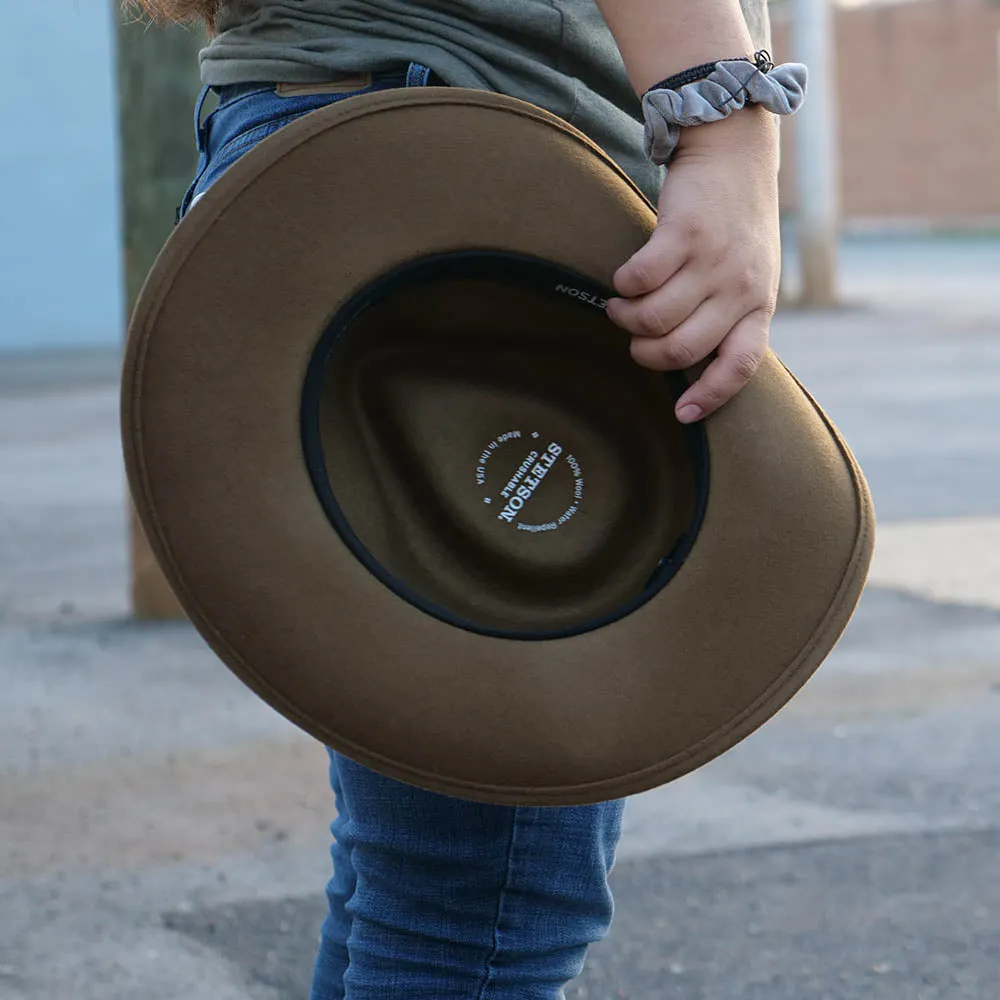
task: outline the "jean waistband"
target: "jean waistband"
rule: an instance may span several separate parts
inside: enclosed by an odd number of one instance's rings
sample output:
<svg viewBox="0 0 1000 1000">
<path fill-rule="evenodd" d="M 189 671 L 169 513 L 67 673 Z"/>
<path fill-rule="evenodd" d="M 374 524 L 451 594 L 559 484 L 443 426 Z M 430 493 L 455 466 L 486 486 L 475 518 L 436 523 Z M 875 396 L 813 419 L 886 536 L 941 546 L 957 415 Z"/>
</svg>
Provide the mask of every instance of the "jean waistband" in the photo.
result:
<svg viewBox="0 0 1000 1000">
<path fill-rule="evenodd" d="M 448 86 L 443 79 L 426 65 L 412 62 L 380 71 L 346 72 L 332 74 L 317 84 L 300 84 L 307 91 L 309 87 L 336 84 L 343 82 L 348 90 L 362 90 L 372 86 L 380 89 L 396 86 L 409 87 Z M 194 108 L 194 128 L 198 151 L 204 153 L 206 146 L 206 132 L 202 120 L 205 103 L 210 93 L 217 94 L 219 106 L 228 105 L 248 95 L 273 93 L 282 85 L 282 81 L 264 80 L 225 85 L 204 85 Z M 310 95 L 304 92 L 301 96 L 308 100 Z M 289 82 L 288 87 L 294 89 L 297 85 Z"/>
</svg>

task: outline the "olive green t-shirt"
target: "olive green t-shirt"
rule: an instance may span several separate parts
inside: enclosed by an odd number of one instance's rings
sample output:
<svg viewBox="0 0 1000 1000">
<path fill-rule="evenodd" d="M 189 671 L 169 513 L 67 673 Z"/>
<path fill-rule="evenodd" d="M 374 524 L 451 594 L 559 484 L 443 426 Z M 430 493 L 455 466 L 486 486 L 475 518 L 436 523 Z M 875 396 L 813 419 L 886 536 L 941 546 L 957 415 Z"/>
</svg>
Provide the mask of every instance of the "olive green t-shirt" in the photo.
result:
<svg viewBox="0 0 1000 1000">
<path fill-rule="evenodd" d="M 652 201 L 656 199 L 663 172 L 644 157 L 640 102 L 629 82 L 617 46 L 593 0 L 232 0 L 221 7 L 216 34 L 201 54 L 202 81 L 214 86 L 261 81 L 316 83 L 342 73 L 390 71 L 412 61 L 431 67 L 448 85 L 496 91 L 539 105 L 581 129 L 620 164 Z M 756 46 L 767 44 L 766 0 L 741 0 Z M 720 51 L 720 59 L 734 54 Z"/>
</svg>

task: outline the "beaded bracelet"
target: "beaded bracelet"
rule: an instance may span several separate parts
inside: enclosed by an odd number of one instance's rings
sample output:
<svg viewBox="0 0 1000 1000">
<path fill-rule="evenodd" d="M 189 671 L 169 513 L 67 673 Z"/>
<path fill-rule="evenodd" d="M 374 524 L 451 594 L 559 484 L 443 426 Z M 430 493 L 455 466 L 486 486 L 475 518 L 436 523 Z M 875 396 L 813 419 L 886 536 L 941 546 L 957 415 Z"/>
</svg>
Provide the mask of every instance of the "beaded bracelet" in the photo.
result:
<svg viewBox="0 0 1000 1000">
<path fill-rule="evenodd" d="M 767 50 L 760 50 L 751 57 L 739 57 L 692 67 L 649 88 L 642 97 L 642 107 L 645 124 L 645 154 L 655 163 L 663 165 L 669 162 L 676 150 L 682 128 L 721 120 L 748 104 L 758 104 L 778 115 L 792 115 L 801 106 L 806 92 L 808 72 L 802 63 L 788 63 L 775 66 Z"/>
</svg>

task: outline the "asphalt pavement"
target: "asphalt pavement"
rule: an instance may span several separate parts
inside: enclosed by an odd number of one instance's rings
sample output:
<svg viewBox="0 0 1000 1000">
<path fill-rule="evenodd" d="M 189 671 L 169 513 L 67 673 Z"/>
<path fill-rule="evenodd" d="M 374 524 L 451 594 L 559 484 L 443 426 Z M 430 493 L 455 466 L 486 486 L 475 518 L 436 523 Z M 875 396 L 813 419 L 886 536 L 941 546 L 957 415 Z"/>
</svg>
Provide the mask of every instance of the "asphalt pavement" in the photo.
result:
<svg viewBox="0 0 1000 1000">
<path fill-rule="evenodd" d="M 945 259 L 908 299 L 898 272 L 884 276 L 882 301 L 854 295 L 846 308 L 819 314 L 785 310 L 774 323 L 775 348 L 837 421 L 869 476 L 881 525 L 872 583 L 842 643 L 802 693 L 768 725 L 728 754 L 684 779 L 631 800 L 613 879 L 618 910 L 612 935 L 592 950 L 585 973 L 566 995 L 572 1000 L 996 1000 L 1000 987 L 1000 291 L 978 291 L 958 304 Z M 117 438 L 116 357 L 109 352 L 0 358 L 0 999 L 305 1000 L 322 906 L 332 805 L 323 751 L 238 685 L 186 624 L 139 625 L 128 618 L 123 474 Z"/>
</svg>

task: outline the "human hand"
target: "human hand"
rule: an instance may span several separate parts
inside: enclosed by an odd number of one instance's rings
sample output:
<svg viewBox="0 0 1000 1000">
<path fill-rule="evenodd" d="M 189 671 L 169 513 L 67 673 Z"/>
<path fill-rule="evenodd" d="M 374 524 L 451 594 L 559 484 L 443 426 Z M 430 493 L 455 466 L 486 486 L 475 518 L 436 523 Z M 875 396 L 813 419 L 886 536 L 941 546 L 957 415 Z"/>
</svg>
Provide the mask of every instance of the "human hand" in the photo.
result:
<svg viewBox="0 0 1000 1000">
<path fill-rule="evenodd" d="M 688 424 L 718 409 L 747 383 L 765 355 L 780 276 L 780 244 L 777 181 L 778 159 L 777 125 L 770 113 L 751 106 L 720 122 L 686 129 L 659 196 L 657 227 L 648 241 L 613 276 L 619 297 L 608 301 L 608 317 L 632 334 L 631 354 L 637 363 L 653 370 L 687 369 L 717 352 L 702 374 L 679 399 L 675 410 L 680 421 Z"/>
</svg>

